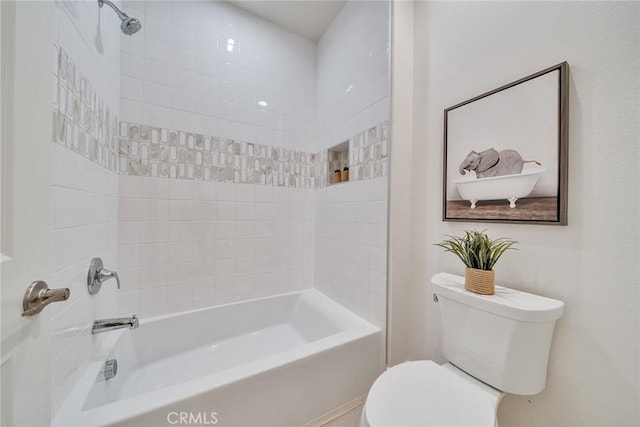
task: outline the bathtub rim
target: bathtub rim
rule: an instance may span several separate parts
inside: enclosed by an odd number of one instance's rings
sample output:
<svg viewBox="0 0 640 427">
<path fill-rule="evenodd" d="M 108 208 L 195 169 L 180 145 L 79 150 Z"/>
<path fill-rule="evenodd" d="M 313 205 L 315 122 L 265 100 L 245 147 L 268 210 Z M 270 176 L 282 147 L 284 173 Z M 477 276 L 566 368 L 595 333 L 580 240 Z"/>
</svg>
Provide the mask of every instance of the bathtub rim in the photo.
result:
<svg viewBox="0 0 640 427">
<path fill-rule="evenodd" d="M 471 178 L 465 179 L 463 178 L 469 175 L 466 175 L 462 178 L 455 181 L 454 182 L 456 185 L 473 183 L 490 181 L 504 179 L 514 178 L 518 177 L 540 175 L 548 170 L 544 168 L 531 167 L 533 168 L 524 168 L 521 173 L 517 174 L 512 174 L 481 178 Z"/>
<path fill-rule="evenodd" d="M 83 409 L 93 386 L 101 374 L 105 360 L 109 358 L 118 342 L 128 330 L 124 329 L 115 331 L 104 339 L 97 356 L 87 367 L 74 388 L 52 421 L 52 426 L 85 425 L 104 425 L 124 422 L 142 414 L 158 410 L 165 406 L 178 403 L 241 380 L 246 380 L 264 373 L 278 369 L 290 363 L 312 358 L 351 342 L 372 337 L 382 333 L 382 329 L 365 320 L 317 290 L 311 288 L 247 300 L 156 316 L 140 320 L 140 327 L 148 323 L 161 321 L 188 314 L 251 302 L 290 296 L 302 297 L 311 295 L 315 299 L 319 299 L 324 306 L 329 305 L 331 310 L 337 311 L 350 320 L 347 329 L 319 339 L 290 350 L 223 370 L 212 374 L 88 409 Z M 139 411 L 140 406 L 145 411 Z"/>
</svg>

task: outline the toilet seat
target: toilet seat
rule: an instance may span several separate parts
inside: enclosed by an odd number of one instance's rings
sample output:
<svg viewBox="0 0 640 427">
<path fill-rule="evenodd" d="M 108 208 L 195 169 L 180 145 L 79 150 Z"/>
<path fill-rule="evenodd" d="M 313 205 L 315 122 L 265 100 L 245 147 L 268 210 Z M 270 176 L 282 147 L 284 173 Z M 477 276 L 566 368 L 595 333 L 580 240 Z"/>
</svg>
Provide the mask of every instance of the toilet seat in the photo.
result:
<svg viewBox="0 0 640 427">
<path fill-rule="evenodd" d="M 423 427 L 468 426 L 478 426 L 495 427 L 496 421 L 497 407 L 503 393 L 481 382 L 450 364 L 439 365 L 432 361 L 414 361 L 400 364 L 384 372 L 374 383 L 367 398 L 362 417 L 362 425 L 371 427 L 388 426 L 418 426 Z"/>
</svg>

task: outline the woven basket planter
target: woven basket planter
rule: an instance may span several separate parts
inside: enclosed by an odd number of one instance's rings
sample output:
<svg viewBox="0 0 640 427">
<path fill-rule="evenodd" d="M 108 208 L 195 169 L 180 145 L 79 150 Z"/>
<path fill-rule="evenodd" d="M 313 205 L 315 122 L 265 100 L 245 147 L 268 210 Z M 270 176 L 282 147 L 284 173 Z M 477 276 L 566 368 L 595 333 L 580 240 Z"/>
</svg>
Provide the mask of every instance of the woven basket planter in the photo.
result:
<svg viewBox="0 0 640 427">
<path fill-rule="evenodd" d="M 486 295 L 493 295 L 495 291 L 495 272 L 492 270 L 483 270 L 471 268 L 465 268 L 465 289 L 471 292 Z"/>
</svg>

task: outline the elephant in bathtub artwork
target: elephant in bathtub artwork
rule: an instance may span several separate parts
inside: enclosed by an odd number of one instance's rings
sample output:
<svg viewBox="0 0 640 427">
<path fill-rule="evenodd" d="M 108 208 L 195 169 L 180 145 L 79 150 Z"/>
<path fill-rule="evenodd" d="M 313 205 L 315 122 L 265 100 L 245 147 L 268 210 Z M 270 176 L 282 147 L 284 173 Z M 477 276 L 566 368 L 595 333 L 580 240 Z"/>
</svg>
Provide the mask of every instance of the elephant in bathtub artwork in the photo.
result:
<svg viewBox="0 0 640 427">
<path fill-rule="evenodd" d="M 516 150 L 506 149 L 499 152 L 492 148 L 479 152 L 471 151 L 459 166 L 459 171 L 464 177 L 456 182 L 456 186 L 462 198 L 471 203 L 471 208 L 475 208 L 478 201 L 504 199 L 508 200 L 510 208 L 515 208 L 517 199 L 528 196 L 533 190 L 541 175 L 545 170 L 539 167 L 531 168 L 524 168 L 525 163 L 535 163 L 540 167 L 540 163 L 534 160 L 524 160 Z"/>
</svg>

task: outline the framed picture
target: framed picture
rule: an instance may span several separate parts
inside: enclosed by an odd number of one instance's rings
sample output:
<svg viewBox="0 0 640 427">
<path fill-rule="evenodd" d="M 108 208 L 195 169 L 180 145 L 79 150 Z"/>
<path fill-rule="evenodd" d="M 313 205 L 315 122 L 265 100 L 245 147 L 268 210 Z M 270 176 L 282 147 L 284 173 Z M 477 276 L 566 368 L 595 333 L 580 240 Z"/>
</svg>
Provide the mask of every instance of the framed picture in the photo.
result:
<svg viewBox="0 0 640 427">
<path fill-rule="evenodd" d="M 443 220 L 566 225 L 567 219 L 568 64 L 564 62 L 453 106 L 444 110 L 444 175 Z"/>
</svg>

